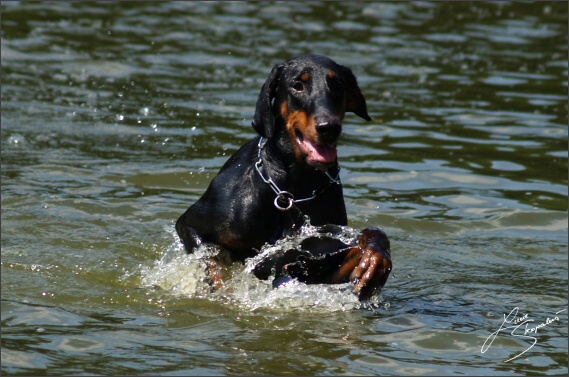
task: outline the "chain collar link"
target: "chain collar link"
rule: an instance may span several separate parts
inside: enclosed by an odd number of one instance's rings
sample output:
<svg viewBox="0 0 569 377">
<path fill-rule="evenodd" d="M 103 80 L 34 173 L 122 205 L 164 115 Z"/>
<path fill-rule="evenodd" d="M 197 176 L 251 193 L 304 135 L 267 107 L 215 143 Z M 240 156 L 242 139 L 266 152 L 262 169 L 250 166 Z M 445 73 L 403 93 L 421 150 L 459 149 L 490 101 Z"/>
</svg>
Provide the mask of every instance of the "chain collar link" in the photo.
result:
<svg viewBox="0 0 569 377">
<path fill-rule="evenodd" d="M 333 184 L 340 184 L 340 168 L 338 165 L 338 172 L 335 179 L 328 172 L 324 172 L 330 180 L 328 185 L 319 190 L 315 189 L 312 193 L 312 196 L 300 199 L 295 199 L 293 194 L 288 191 L 282 190 L 278 187 L 271 177 L 266 178 L 262 172 L 262 163 L 261 152 L 266 144 L 267 139 L 260 137 L 258 145 L 258 159 L 255 165 L 255 169 L 263 181 L 269 185 L 276 195 L 275 199 L 273 203 L 276 208 L 282 211 L 288 211 L 297 203 L 308 201 L 316 198 L 318 194 L 326 189 Z"/>
</svg>

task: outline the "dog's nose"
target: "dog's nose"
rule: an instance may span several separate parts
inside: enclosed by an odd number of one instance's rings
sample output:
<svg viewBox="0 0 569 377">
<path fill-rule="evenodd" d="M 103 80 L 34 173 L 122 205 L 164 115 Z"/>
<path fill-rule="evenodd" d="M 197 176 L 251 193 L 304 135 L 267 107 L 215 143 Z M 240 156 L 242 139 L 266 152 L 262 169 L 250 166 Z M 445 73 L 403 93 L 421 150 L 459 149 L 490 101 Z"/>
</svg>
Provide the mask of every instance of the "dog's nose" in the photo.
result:
<svg viewBox="0 0 569 377">
<path fill-rule="evenodd" d="M 334 122 L 330 121 L 331 122 L 323 122 L 316 124 L 316 130 L 320 138 L 321 142 L 328 143 L 335 143 L 341 133 L 342 129 L 342 125 L 338 122 Z"/>
</svg>

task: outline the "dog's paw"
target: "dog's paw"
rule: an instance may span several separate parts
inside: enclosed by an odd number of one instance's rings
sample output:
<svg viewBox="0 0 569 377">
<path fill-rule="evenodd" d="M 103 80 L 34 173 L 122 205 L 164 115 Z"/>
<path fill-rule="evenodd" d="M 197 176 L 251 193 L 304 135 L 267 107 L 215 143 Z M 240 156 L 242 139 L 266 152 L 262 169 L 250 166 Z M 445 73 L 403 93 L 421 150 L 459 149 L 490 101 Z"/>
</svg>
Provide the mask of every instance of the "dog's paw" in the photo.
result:
<svg viewBox="0 0 569 377">
<path fill-rule="evenodd" d="M 361 253 L 357 264 L 352 271 L 350 277 L 354 284 L 354 291 L 358 296 L 361 301 L 369 298 L 386 283 L 388 277 L 392 269 L 392 265 L 390 253 L 390 244 L 388 239 L 384 232 L 378 228 L 370 227 L 361 231 L 358 237 L 358 245 L 362 252 Z"/>
</svg>

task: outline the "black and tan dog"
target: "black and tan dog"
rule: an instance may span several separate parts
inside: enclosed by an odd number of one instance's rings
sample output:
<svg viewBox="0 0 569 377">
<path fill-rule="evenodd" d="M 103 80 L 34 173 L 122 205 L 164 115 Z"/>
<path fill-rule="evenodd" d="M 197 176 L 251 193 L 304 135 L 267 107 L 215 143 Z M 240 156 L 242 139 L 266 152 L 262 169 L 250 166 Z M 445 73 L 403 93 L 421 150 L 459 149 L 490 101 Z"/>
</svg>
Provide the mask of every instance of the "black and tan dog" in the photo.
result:
<svg viewBox="0 0 569 377">
<path fill-rule="evenodd" d="M 273 244 L 299 227 L 308 215 L 311 225 L 322 226 L 329 224 L 347 225 L 347 218 L 337 160 L 337 142 L 342 130 L 342 121 L 346 112 L 352 112 L 364 119 L 371 120 L 367 112 L 366 102 L 351 70 L 323 56 L 307 55 L 291 59 L 273 68 L 260 93 L 252 125 L 260 135 L 246 144 L 230 157 L 199 200 L 177 220 L 176 229 L 186 249 L 190 253 L 203 242 L 219 244 L 235 260 L 243 261 L 256 255 L 265 243 Z M 360 234 L 357 241 L 350 245 L 341 245 L 336 242 L 323 242 L 305 247 L 315 258 L 306 258 L 306 252 L 296 260 L 273 263 L 273 271 L 277 276 L 288 275 L 308 283 L 339 283 L 353 281 L 354 291 L 360 299 L 367 299 L 384 284 L 392 268 L 388 238 L 379 228 L 366 228 Z M 214 290 L 223 284 L 219 268 L 219 262 L 215 257 L 208 260 L 209 274 Z M 268 274 L 257 274 L 263 279 Z"/>
</svg>

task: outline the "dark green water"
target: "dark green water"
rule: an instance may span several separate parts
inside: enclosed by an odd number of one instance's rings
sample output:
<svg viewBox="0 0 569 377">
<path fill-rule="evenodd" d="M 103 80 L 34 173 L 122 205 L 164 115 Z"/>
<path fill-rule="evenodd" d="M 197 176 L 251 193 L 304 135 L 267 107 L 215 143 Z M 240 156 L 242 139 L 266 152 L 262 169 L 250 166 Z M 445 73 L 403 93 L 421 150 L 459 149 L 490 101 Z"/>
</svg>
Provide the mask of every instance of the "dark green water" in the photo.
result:
<svg viewBox="0 0 569 377">
<path fill-rule="evenodd" d="M 567 329 L 568 240 L 567 161 L 567 2 L 434 2 L 164 3 L 104 2 L 98 3 L 2 2 L 1 83 L 2 375 L 90 375 L 94 374 L 211 375 L 503 375 L 568 374 Z M 381 226 L 391 238 L 394 270 L 374 304 L 361 309 L 346 287 L 301 286 L 275 291 L 234 265 L 230 282 L 217 294 L 206 293 L 199 261 L 182 253 L 172 223 L 201 194 L 229 155 L 255 134 L 250 125 L 258 92 L 273 65 L 300 53 L 324 54 L 353 69 L 367 101 L 372 123 L 347 115 L 339 152 L 350 227 Z M 523 326 L 500 332 L 488 348 L 484 344 L 516 307 Z M 525 331 L 547 322 L 534 333 Z"/>
</svg>

